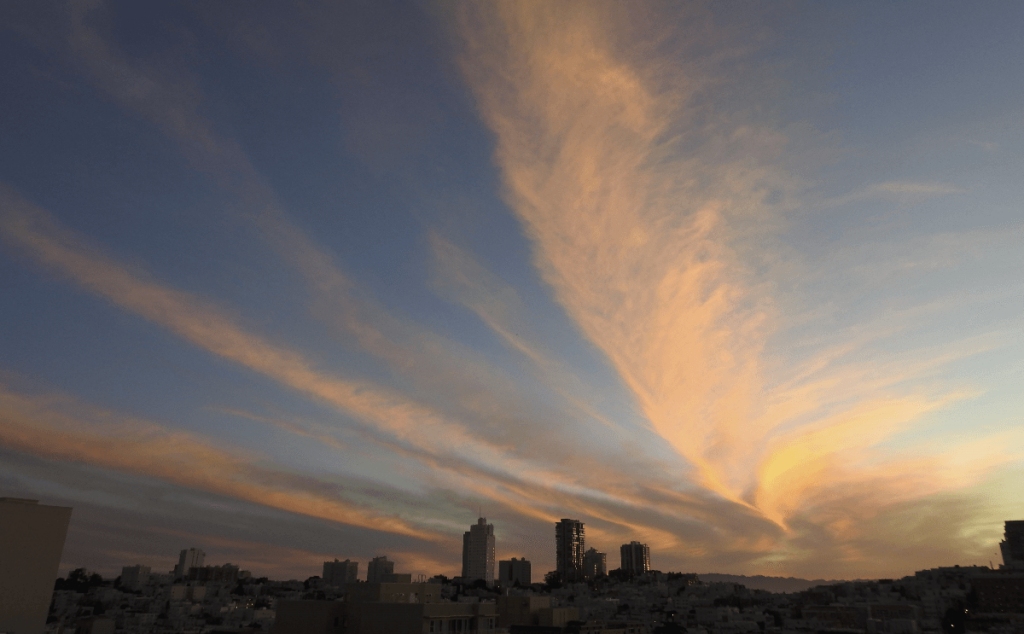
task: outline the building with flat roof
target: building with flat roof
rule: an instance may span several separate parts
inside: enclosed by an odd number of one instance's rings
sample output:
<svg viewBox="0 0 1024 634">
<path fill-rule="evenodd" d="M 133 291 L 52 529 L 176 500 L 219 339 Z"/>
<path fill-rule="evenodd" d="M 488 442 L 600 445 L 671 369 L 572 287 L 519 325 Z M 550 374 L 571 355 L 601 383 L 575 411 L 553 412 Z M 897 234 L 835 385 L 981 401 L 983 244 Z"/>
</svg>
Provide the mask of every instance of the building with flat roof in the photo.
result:
<svg viewBox="0 0 1024 634">
<path fill-rule="evenodd" d="M 562 582 L 572 582 L 584 580 L 583 562 L 585 542 L 585 533 L 584 524 L 578 520 L 570 519 L 562 519 L 555 525 L 556 541 L 556 572 Z"/>
<path fill-rule="evenodd" d="M 1008 568 L 1015 568 L 1024 569 L 1024 520 L 1018 520 L 1014 521 L 1005 521 L 1004 538 L 1000 545 L 1004 566 Z"/>
<path fill-rule="evenodd" d="M 639 575 L 650 571 L 650 554 L 649 547 L 645 544 L 633 541 L 628 544 L 625 544 L 620 547 L 620 558 L 621 564 L 620 568 L 622 572 L 631 575 Z"/>
<path fill-rule="evenodd" d="M 204 566 L 205 552 L 198 548 L 182 549 L 179 555 L 179 563 L 175 566 L 174 573 L 175 579 L 188 578 L 191 568 L 198 568 Z"/>
<path fill-rule="evenodd" d="M 0 588 L 0 631 L 9 634 L 39 634 L 43 632 L 54 589 L 72 511 L 69 507 L 42 505 L 36 500 L 16 498 L 0 498 Z"/>
<path fill-rule="evenodd" d="M 522 586 L 529 586 L 532 582 L 532 569 L 531 562 L 524 558 L 518 559 L 513 557 L 511 560 L 504 560 L 499 562 L 498 583 L 504 587 L 512 587 L 517 583 Z"/>
<path fill-rule="evenodd" d="M 584 575 L 586 579 L 594 579 L 598 577 L 607 575 L 607 558 L 606 553 L 600 552 L 593 548 L 589 548 L 584 555 Z"/>
<path fill-rule="evenodd" d="M 324 562 L 322 578 L 325 583 L 330 586 L 339 586 L 348 583 L 353 583 L 357 581 L 358 577 L 358 562 L 347 560 L 342 562 L 336 559 L 332 562 Z"/>
<path fill-rule="evenodd" d="M 394 562 L 388 560 L 386 556 L 381 556 L 372 558 L 367 567 L 367 583 L 381 583 L 390 580 L 394 574 Z"/>
<path fill-rule="evenodd" d="M 366 583 L 347 585 L 344 601 L 279 600 L 277 604 L 276 620 L 270 634 L 374 634 L 431 633 L 488 634 L 496 630 L 498 617 L 494 603 L 474 603 L 440 602 L 440 584 L 428 583 Z"/>
<path fill-rule="evenodd" d="M 462 566 L 462 577 L 468 581 L 483 580 L 488 584 L 494 583 L 495 575 L 495 540 L 493 524 L 487 524 L 485 518 L 480 517 L 476 524 L 470 526 L 470 530 L 464 533 L 463 541 Z"/>
</svg>

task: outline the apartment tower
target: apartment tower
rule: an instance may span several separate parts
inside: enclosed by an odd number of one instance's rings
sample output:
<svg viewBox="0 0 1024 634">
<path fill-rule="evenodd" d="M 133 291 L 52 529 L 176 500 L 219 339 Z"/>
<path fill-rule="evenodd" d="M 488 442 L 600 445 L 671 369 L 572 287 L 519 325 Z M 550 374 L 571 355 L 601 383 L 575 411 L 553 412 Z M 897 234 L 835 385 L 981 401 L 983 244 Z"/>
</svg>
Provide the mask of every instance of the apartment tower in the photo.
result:
<svg viewBox="0 0 1024 634">
<path fill-rule="evenodd" d="M 1005 568 L 1024 568 L 1024 520 L 1018 520 L 1014 521 L 1005 521 L 1004 540 L 1000 543 L 1000 547 Z"/>
<path fill-rule="evenodd" d="M 347 560 L 342 562 L 336 559 L 332 562 L 324 562 L 322 578 L 325 583 L 330 586 L 340 586 L 349 583 L 355 583 L 358 578 L 358 562 Z"/>
<path fill-rule="evenodd" d="M 584 524 L 578 520 L 570 519 L 563 519 L 555 525 L 556 541 L 556 571 L 561 581 L 565 583 L 580 581 L 584 580 L 584 559 L 585 537 Z"/>
<path fill-rule="evenodd" d="M 194 548 L 190 548 L 181 551 L 179 555 L 179 561 L 174 570 L 175 579 L 188 578 L 191 569 L 203 567 L 205 558 L 205 552 L 200 549 Z"/>
<path fill-rule="evenodd" d="M 650 555 L 648 545 L 633 541 L 620 547 L 621 565 L 622 572 L 631 576 L 645 573 L 650 570 Z"/>
<path fill-rule="evenodd" d="M 499 562 L 499 573 L 498 578 L 499 584 L 506 588 L 516 585 L 517 583 L 522 586 L 529 586 L 532 582 L 532 575 L 531 562 L 524 558 L 520 559 L 514 557 L 509 560 L 504 560 Z"/>
<path fill-rule="evenodd" d="M 486 519 L 481 517 L 476 524 L 470 526 L 470 530 L 464 533 L 463 542 L 463 554 L 462 577 L 468 581 L 483 580 L 488 584 L 493 584 L 495 579 L 495 541 L 493 524 L 487 524 Z"/>
<path fill-rule="evenodd" d="M 606 553 L 600 552 L 593 548 L 589 548 L 584 555 L 584 574 L 586 579 L 594 579 L 598 577 L 607 575 L 607 558 Z"/>
<path fill-rule="evenodd" d="M 372 558 L 367 567 L 367 583 L 382 583 L 394 581 L 394 562 L 388 560 L 386 556 L 381 556 Z"/>
</svg>

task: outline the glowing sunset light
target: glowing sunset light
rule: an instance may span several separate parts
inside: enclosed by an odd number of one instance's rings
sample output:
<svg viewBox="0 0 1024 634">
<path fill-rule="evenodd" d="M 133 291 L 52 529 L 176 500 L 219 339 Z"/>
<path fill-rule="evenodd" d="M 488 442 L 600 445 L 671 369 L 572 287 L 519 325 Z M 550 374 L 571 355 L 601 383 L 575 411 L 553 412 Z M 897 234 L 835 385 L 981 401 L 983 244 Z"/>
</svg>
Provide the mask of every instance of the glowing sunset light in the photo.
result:
<svg viewBox="0 0 1024 634">
<path fill-rule="evenodd" d="M 458 575 L 463 531 L 482 513 L 495 528 L 497 558 L 528 557 L 538 578 L 555 567 L 553 523 L 569 517 L 585 523 L 587 545 L 610 551 L 635 540 L 648 545 L 655 569 L 840 579 L 891 577 L 938 565 L 987 563 L 1008 519 L 1023 514 L 1017 483 L 1024 474 L 1022 153 L 1021 6 L 893 5 L 523 2 L 311 3 L 297 10 L 281 5 L 128 5 L 103 1 L 0 6 L 4 54 L 0 173 L 0 494 L 75 507 L 61 570 L 82 566 L 108 572 L 146 560 L 162 566 L 183 546 L 202 542 L 268 574 L 306 578 L 325 560 L 388 555 L 403 573 Z"/>
</svg>

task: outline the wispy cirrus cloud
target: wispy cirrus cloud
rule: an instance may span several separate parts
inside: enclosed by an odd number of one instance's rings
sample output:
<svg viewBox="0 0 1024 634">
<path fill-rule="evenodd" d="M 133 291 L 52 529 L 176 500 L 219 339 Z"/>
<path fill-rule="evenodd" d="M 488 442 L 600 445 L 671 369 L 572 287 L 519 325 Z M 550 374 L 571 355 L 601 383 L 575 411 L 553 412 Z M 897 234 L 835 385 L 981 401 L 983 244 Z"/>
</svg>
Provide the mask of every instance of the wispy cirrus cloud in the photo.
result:
<svg viewBox="0 0 1024 634">
<path fill-rule="evenodd" d="M 921 201 L 932 197 L 967 193 L 966 189 L 951 183 L 941 182 L 895 181 L 887 181 L 870 185 L 856 191 L 828 200 L 825 204 L 836 207 L 871 199 L 892 198 L 906 202 Z"/>
<path fill-rule="evenodd" d="M 566 456 L 567 469 L 542 464 L 468 432 L 466 428 L 395 393 L 365 382 L 350 382 L 318 370 L 303 355 L 251 333 L 214 306 L 184 292 L 167 288 L 116 262 L 7 188 L 0 192 L 0 234 L 10 244 L 48 268 L 121 307 L 161 325 L 198 347 L 269 377 L 297 391 L 332 406 L 362 422 L 368 438 L 433 469 L 436 479 L 464 495 L 484 497 L 521 514 L 552 521 L 571 508 L 619 527 L 614 530 L 594 529 L 594 535 L 628 533 L 639 526 L 631 516 L 642 502 L 630 497 L 633 484 L 616 484 L 617 474 L 600 470 L 601 456 Z M 100 439 L 94 451 L 83 451 L 80 460 L 114 468 L 137 470 L 155 477 L 172 477 L 159 460 L 122 463 L 103 458 L 105 453 L 117 454 L 111 440 Z M 329 428 L 316 429 L 304 424 L 297 430 L 293 422 L 272 421 L 276 427 L 330 444 L 337 443 Z M 71 456 L 44 452 L 45 439 L 51 432 L 40 427 L 18 445 L 23 450 L 56 458 Z M 297 499 L 307 498 L 301 479 L 294 479 L 297 488 L 290 495 Z M 395 528 L 384 522 L 378 528 L 400 532 L 414 530 L 400 521 Z M 324 516 L 345 523 L 345 513 L 326 508 Z M 355 515 L 352 522 L 360 526 L 375 521 Z M 153 433 L 153 428 L 140 423 L 138 434 Z M 194 484 L 200 488 L 211 486 L 212 476 Z M 648 527 L 640 533 L 663 533 L 668 540 L 665 530 Z M 167 443 L 157 439 L 151 448 L 155 452 Z M 230 488 L 213 490 L 226 494 L 241 493 Z M 90 443 L 81 438 L 75 446 L 90 447 Z"/>
<path fill-rule="evenodd" d="M 443 452 L 455 447 L 477 450 L 481 456 L 501 457 L 501 447 L 480 437 L 475 438 L 462 426 L 450 423 L 437 413 L 393 391 L 365 382 L 348 380 L 319 371 L 301 354 L 246 331 L 236 321 L 214 306 L 188 293 L 168 288 L 148 279 L 144 273 L 131 270 L 110 258 L 55 221 L 44 211 L 30 204 L 5 185 L 0 191 L 0 232 L 8 242 L 42 264 L 119 306 L 165 327 L 184 339 L 214 354 L 230 360 L 334 406 L 396 439 L 409 442 Z"/>
<path fill-rule="evenodd" d="M 186 72 L 163 73 L 158 66 L 129 59 L 91 25 L 90 19 L 103 14 L 103 2 L 83 2 L 71 12 L 69 46 L 95 83 L 122 107 L 143 115 L 177 143 L 186 157 L 237 196 L 243 216 L 259 228 L 266 242 L 288 266 L 299 272 L 309 291 L 309 310 L 314 317 L 329 326 L 340 341 L 355 345 L 381 362 L 389 373 L 412 383 L 419 404 L 457 419 L 474 421 L 465 427 L 496 439 L 512 427 L 520 430 L 519 436 L 545 436 L 558 430 L 545 422 L 564 413 L 534 407 L 509 373 L 460 343 L 424 328 L 411 319 L 397 316 L 342 270 L 334 256 L 292 222 L 283 205 L 236 142 L 220 134 L 199 108 L 204 98 L 198 85 Z M 563 389 L 562 396 L 581 417 L 601 416 L 577 395 Z M 577 392 L 585 390 L 567 367 L 561 366 L 563 380 Z M 537 442 L 532 449 L 540 460 L 550 443 Z M 506 449 L 515 450 L 519 440 L 499 442 Z M 320 54 L 328 54 L 332 49 L 321 42 Z M 520 351 L 529 350 L 527 342 L 519 339 Z"/>
<path fill-rule="evenodd" d="M 315 488 L 291 487 L 286 473 L 258 466 L 259 457 L 217 448 L 213 442 L 179 430 L 170 430 L 156 424 L 87 406 L 63 395 L 26 395 L 0 385 L 0 414 L 4 423 L 0 428 L 0 443 L 9 448 L 54 460 L 80 462 L 161 479 L 183 486 L 226 495 L 299 514 L 316 516 L 347 524 L 431 540 L 439 537 L 387 513 L 359 507 L 338 496 L 326 496 Z"/>
<path fill-rule="evenodd" d="M 735 428 L 727 422 L 744 418 L 757 382 L 757 354 L 762 345 L 771 298 L 757 291 L 728 242 L 731 230 L 725 219 L 740 207 L 755 209 L 761 194 L 749 186 L 759 178 L 740 164 L 715 166 L 722 172 L 715 174 L 695 156 L 673 162 L 663 141 L 688 114 L 678 105 L 710 85 L 711 77 L 695 66 L 685 80 L 672 85 L 660 84 L 657 74 L 613 47 L 628 37 L 610 26 L 619 19 L 631 21 L 605 4 L 599 12 L 566 6 L 548 10 L 537 4 L 496 6 L 493 11 L 466 11 L 462 16 L 467 45 L 463 66 L 481 104 L 482 114 L 498 136 L 497 157 L 505 175 L 510 201 L 536 243 L 536 262 L 566 310 L 593 342 L 604 350 L 636 397 L 653 428 L 697 468 L 705 485 L 738 501 L 734 484 L 708 462 L 709 453 L 728 451 Z M 714 185 L 701 187 L 698 182 L 711 178 Z"/>
<path fill-rule="evenodd" d="M 72 67 L 119 108 L 159 129 L 200 173 L 229 194 L 234 219 L 257 232 L 307 294 L 279 325 L 305 344 L 287 344 L 256 326 L 277 297 L 243 308 L 196 293 L 115 258 L 8 188 L 0 190 L 0 234 L 31 261 L 217 358 L 287 388 L 296 410 L 327 405 L 326 420 L 263 403 L 202 408 L 249 422 L 241 427 L 346 457 L 364 449 L 399 466 L 415 494 L 267 469 L 273 485 L 302 499 L 290 512 L 313 515 L 325 499 L 324 517 L 341 518 L 346 507 L 364 511 L 361 526 L 389 508 L 411 534 L 458 534 L 480 504 L 503 531 L 540 536 L 529 554 L 539 568 L 550 559 L 550 523 L 565 515 L 585 519 L 591 544 L 606 548 L 639 537 L 655 548 L 661 566 L 700 570 L 786 559 L 794 573 L 820 575 L 814 556 L 834 558 L 851 571 L 872 570 L 868 554 L 914 536 L 897 519 L 965 509 L 961 495 L 1022 454 L 1019 436 L 982 434 L 968 449 L 933 423 L 983 392 L 945 370 L 980 353 L 1004 350 L 1008 329 L 964 332 L 955 344 L 925 344 L 913 337 L 950 307 L 993 296 L 990 287 L 959 295 L 910 296 L 893 278 L 944 268 L 956 274 L 965 257 L 996 243 L 1006 250 L 1020 232 L 952 232 L 908 242 L 880 227 L 843 224 L 841 239 L 799 236 L 826 255 L 815 260 L 779 234 L 814 215 L 798 194 L 809 181 L 793 176 L 793 133 L 758 113 L 768 84 L 750 55 L 755 39 L 724 25 L 707 6 L 524 3 L 452 7 L 466 40 L 461 66 L 494 139 L 507 200 L 532 243 L 534 262 L 548 286 L 541 293 L 495 274 L 494 258 L 428 227 L 429 274 L 411 280 L 464 307 L 495 335 L 488 344 L 418 319 L 419 305 L 388 306 L 344 266 L 346 252 L 295 219 L 304 211 L 278 195 L 253 160 L 204 96 L 205 70 L 149 53 L 168 43 L 120 48 L 105 27 L 103 2 L 74 2 L 61 9 L 63 46 Z M 375 84 L 360 65 L 368 55 L 390 54 L 388 43 L 336 36 L 348 14 L 311 3 L 286 18 L 256 12 L 245 16 L 236 34 L 267 58 L 308 55 L 319 72 Z M 372 99 L 339 97 L 350 152 L 373 167 L 400 162 L 430 135 L 406 135 L 430 115 L 396 83 L 416 116 L 391 126 L 392 110 L 359 127 Z M 103 457 L 120 447 L 102 430 L 67 425 L 90 451 L 55 454 L 27 422 L 18 425 L 17 451 L 176 481 L 156 456 L 152 465 Z M 823 210 L 861 203 L 901 208 L 971 193 L 953 183 L 895 175 L 847 195 L 812 203 Z M 538 335 L 531 301 L 560 307 L 587 341 L 603 353 L 619 379 L 610 391 L 585 384 L 588 363 Z M 406 544 L 391 549 L 434 566 L 456 566 L 457 554 L 434 540 L 418 554 Z M 214 473 L 180 485 L 247 500 L 245 491 L 215 486 Z M 208 456 L 227 460 L 228 480 L 252 455 L 231 449 Z M 129 433 L 175 434 L 168 429 L 128 421 Z M 293 449 L 269 448 L 265 461 L 290 460 Z M 882 526 L 891 541 L 878 545 L 869 534 Z M 970 541 L 951 537 L 942 542 L 947 553 Z M 310 326 L 325 339 L 311 344 Z"/>
<path fill-rule="evenodd" d="M 704 487 L 787 528 L 790 521 L 827 498 L 828 481 L 852 490 L 874 487 L 885 492 L 872 502 L 873 509 L 934 490 L 904 486 L 910 474 L 935 474 L 944 459 L 923 449 L 921 461 L 895 457 L 878 466 L 887 442 L 973 392 L 951 383 L 923 383 L 958 354 L 919 347 L 888 365 L 882 357 L 868 358 L 892 333 L 893 323 L 880 319 L 874 332 L 853 329 L 829 333 L 829 344 L 807 346 L 793 330 L 803 315 L 774 295 L 773 267 L 793 271 L 774 233 L 786 224 L 766 198 L 769 191 L 793 189 L 794 178 L 773 165 L 787 142 L 785 133 L 739 109 L 710 109 L 729 69 L 712 59 L 699 62 L 659 38 L 658 23 L 680 24 L 699 46 L 714 31 L 713 20 L 697 6 L 673 17 L 610 5 L 519 3 L 465 7 L 458 14 L 465 45 L 460 63 L 486 121 L 497 137 L 495 157 L 503 173 L 508 201 L 534 242 L 536 264 L 569 316 L 606 355 L 635 396 L 651 426 L 696 470 L 696 480 Z M 889 181 L 853 196 L 927 197 L 964 192 L 949 183 Z M 946 488 L 976 483 L 994 468 L 1021 458 L 1018 450 L 1004 455 L 975 453 L 971 475 L 958 484 L 938 477 Z M 714 48 L 721 58 L 746 52 L 724 32 Z M 976 354 L 990 344 L 965 341 L 963 355 Z M 781 341 L 802 346 L 791 352 L 769 346 Z"/>
</svg>

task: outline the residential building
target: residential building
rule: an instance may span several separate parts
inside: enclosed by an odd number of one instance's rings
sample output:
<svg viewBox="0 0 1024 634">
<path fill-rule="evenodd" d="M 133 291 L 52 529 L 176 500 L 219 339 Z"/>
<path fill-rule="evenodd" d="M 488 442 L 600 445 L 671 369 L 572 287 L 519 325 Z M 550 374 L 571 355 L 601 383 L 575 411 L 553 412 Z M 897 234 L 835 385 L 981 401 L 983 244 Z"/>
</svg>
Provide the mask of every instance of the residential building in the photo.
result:
<svg viewBox="0 0 1024 634">
<path fill-rule="evenodd" d="M 57 576 L 72 509 L 67 507 L 40 505 L 38 501 L 16 498 L 0 498 L 0 602 L 0 632 L 19 634 L 39 634 L 43 631 L 54 592 L 54 581 Z"/>
<path fill-rule="evenodd" d="M 598 577 L 607 575 L 607 560 L 606 553 L 599 552 L 594 548 L 589 548 L 584 555 L 584 575 L 586 579 L 594 579 Z"/>
<path fill-rule="evenodd" d="M 139 591 L 149 580 L 151 573 L 151 569 L 149 566 L 138 565 L 122 567 L 121 580 L 120 584 L 121 588 L 132 591 Z"/>
<path fill-rule="evenodd" d="M 189 571 L 187 577 L 190 581 L 211 582 L 230 584 L 236 583 L 240 576 L 240 571 L 238 566 L 227 563 L 220 566 L 212 566 L 192 567 Z"/>
<path fill-rule="evenodd" d="M 498 626 L 502 628 L 508 628 L 512 631 L 521 628 L 559 628 L 559 632 L 571 621 L 579 620 L 579 610 L 575 607 L 551 607 L 551 596 L 536 596 L 524 597 L 498 596 L 497 601 Z"/>
<path fill-rule="evenodd" d="M 573 582 L 582 580 L 584 576 L 583 559 L 585 543 L 585 535 L 584 524 L 578 520 L 564 518 L 555 525 L 556 541 L 556 571 L 560 579 L 564 582 Z"/>
<path fill-rule="evenodd" d="M 631 575 L 638 575 L 650 571 L 650 554 L 648 545 L 633 541 L 628 544 L 625 544 L 620 547 L 621 567 L 622 572 Z"/>
<path fill-rule="evenodd" d="M 1000 543 L 1000 547 L 1004 564 L 1008 568 L 1024 568 L 1024 520 L 1019 520 L 1015 521 L 1006 521 L 1004 531 L 1004 540 Z"/>
<path fill-rule="evenodd" d="M 386 556 L 381 556 L 372 558 L 367 567 L 367 583 L 381 583 L 389 580 L 394 573 L 394 562 L 388 560 Z"/>
<path fill-rule="evenodd" d="M 191 569 L 204 566 L 205 552 L 200 549 L 195 548 L 191 548 L 180 551 L 179 561 L 174 570 L 175 579 L 187 578 Z"/>
<path fill-rule="evenodd" d="M 276 619 L 270 634 L 306 634 L 313 631 L 322 634 L 366 634 L 435 633 L 488 634 L 496 629 L 498 616 L 493 603 L 440 602 L 440 584 L 426 583 L 368 583 L 348 586 L 345 601 L 280 600 L 277 604 Z"/>
<path fill-rule="evenodd" d="M 358 562 L 347 560 L 342 562 L 336 559 L 332 562 L 324 562 L 322 578 L 325 583 L 330 586 L 339 586 L 348 583 L 355 583 L 358 578 Z"/>
<path fill-rule="evenodd" d="M 532 577 L 531 562 L 524 558 L 518 559 L 513 557 L 511 560 L 504 560 L 499 562 L 499 566 L 498 583 L 504 587 L 511 587 L 517 584 L 524 586 L 529 586 L 532 582 Z"/>
<path fill-rule="evenodd" d="M 976 610 L 981 613 L 999 613 L 1024 614 L 1024 572 L 1012 570 L 1001 570 L 988 574 L 982 574 L 971 577 L 970 582 L 973 591 Z"/>
<path fill-rule="evenodd" d="M 464 533 L 463 542 L 463 554 L 462 577 L 467 581 L 483 580 L 488 584 L 493 584 L 495 577 L 495 545 L 494 528 L 492 524 L 487 524 L 486 519 L 481 517 L 476 524 L 470 526 L 470 530 Z"/>
</svg>

